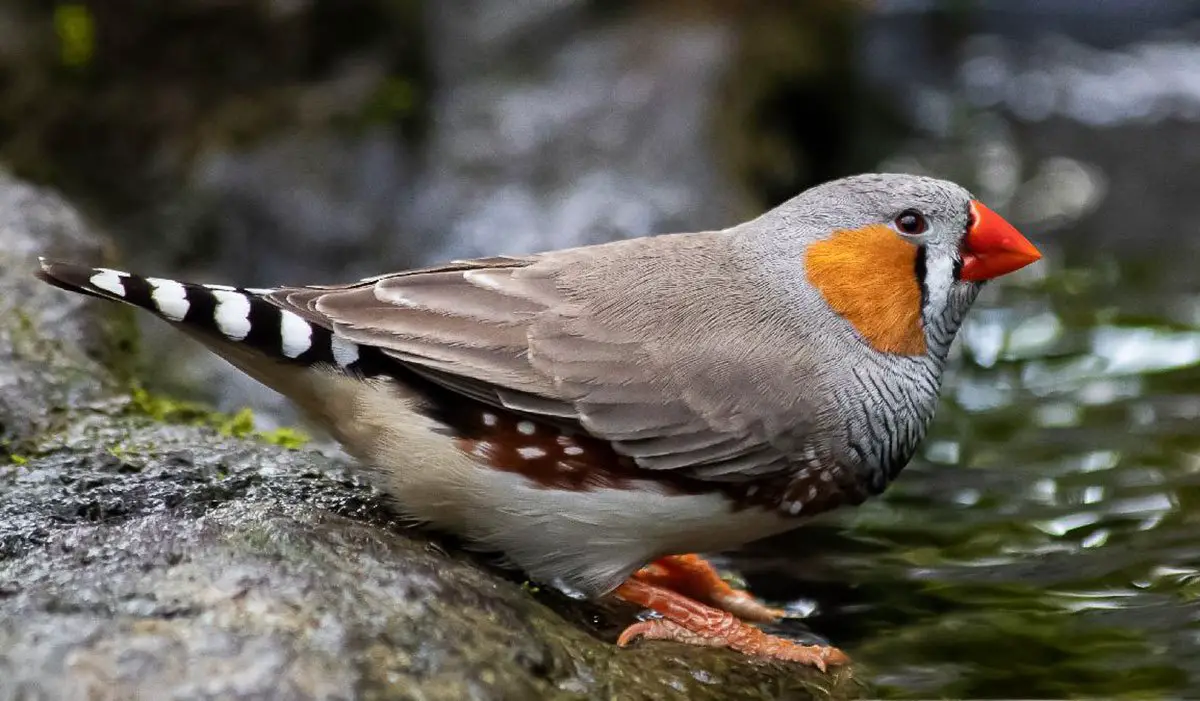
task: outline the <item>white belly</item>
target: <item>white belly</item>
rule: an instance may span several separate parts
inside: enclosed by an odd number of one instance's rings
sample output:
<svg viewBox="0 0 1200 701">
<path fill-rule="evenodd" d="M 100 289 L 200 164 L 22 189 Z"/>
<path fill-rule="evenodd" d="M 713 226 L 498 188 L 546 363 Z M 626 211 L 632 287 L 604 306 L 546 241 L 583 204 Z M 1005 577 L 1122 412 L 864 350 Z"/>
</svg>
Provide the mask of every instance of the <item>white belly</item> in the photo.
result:
<svg viewBox="0 0 1200 701">
<path fill-rule="evenodd" d="M 723 550 L 795 527 L 796 521 L 758 507 L 734 510 L 726 497 L 718 493 L 694 495 L 666 494 L 655 481 L 631 482 L 628 489 L 597 487 L 582 490 L 548 489 L 521 475 L 493 469 L 462 452 L 451 436 L 445 434 L 434 421 L 416 411 L 395 385 L 369 384 L 339 376 L 313 374 L 312 395 L 293 397 L 315 410 L 317 418 L 331 427 L 346 447 L 375 475 L 378 486 L 395 498 L 406 515 L 461 535 L 479 545 L 500 551 L 538 581 L 560 581 L 589 595 L 600 595 L 616 587 L 636 569 L 661 555 Z"/>
</svg>

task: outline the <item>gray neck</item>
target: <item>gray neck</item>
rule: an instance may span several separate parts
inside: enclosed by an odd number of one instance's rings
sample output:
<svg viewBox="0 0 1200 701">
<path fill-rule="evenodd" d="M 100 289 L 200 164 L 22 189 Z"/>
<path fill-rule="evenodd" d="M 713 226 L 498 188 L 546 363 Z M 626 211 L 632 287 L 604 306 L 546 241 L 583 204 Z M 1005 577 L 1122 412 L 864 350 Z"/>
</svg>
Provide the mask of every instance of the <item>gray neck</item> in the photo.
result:
<svg viewBox="0 0 1200 701">
<path fill-rule="evenodd" d="M 897 356 L 877 357 L 868 353 L 856 363 L 851 371 L 855 381 L 849 385 L 840 400 L 847 411 L 846 433 L 851 455 L 869 490 L 874 493 L 881 492 L 911 459 L 926 433 L 937 407 L 943 369 L 954 338 L 981 286 L 974 284 L 956 284 L 947 291 L 940 313 L 923 313 L 928 353 L 922 356 Z M 937 307 L 926 303 L 926 310 Z"/>
<path fill-rule="evenodd" d="M 966 315 L 981 289 L 982 285 L 977 283 L 956 283 L 947 292 L 947 298 L 943 304 L 937 305 L 927 303 L 922 313 L 922 322 L 924 326 L 927 345 L 929 355 L 938 361 L 939 366 L 943 366 L 955 337 Z"/>
<path fill-rule="evenodd" d="M 845 427 L 850 459 L 871 493 L 880 493 L 909 461 L 923 438 L 936 408 L 940 386 L 941 362 L 931 356 L 909 357 L 892 356 L 887 358 L 865 358 L 851 369 L 853 380 L 839 398 L 847 421 Z"/>
</svg>

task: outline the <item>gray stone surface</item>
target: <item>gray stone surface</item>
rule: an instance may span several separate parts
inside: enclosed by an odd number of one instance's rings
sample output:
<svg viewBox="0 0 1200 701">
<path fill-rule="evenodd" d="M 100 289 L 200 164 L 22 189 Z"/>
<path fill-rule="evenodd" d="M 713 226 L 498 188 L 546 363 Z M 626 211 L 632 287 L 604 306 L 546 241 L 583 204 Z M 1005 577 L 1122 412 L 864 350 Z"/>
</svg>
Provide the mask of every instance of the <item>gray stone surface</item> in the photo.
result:
<svg viewBox="0 0 1200 701">
<path fill-rule="evenodd" d="M 356 480 L 349 465 L 315 450 L 290 450 L 263 442 L 225 436 L 208 426 L 162 423 L 129 397 L 128 382 L 110 369 L 131 353 L 129 316 L 118 308 L 57 291 L 31 277 L 37 254 L 94 259 L 104 250 L 73 210 L 56 197 L 0 176 L 0 487 L 0 699 L 781 699 L 850 694 L 857 688 L 846 671 L 827 677 L 808 669 L 750 661 L 730 652 L 652 643 L 621 651 L 611 641 L 633 613 L 616 605 L 589 605 L 539 590 L 432 536 L 403 528 L 381 494 Z"/>
</svg>

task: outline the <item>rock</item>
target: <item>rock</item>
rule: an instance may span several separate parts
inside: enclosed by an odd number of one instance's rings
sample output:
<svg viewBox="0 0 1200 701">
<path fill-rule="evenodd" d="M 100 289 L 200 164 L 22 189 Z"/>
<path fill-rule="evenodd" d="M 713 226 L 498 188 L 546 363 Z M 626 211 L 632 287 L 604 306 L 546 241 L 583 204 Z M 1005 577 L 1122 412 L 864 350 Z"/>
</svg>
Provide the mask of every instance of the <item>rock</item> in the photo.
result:
<svg viewBox="0 0 1200 701">
<path fill-rule="evenodd" d="M 354 478 L 351 465 L 316 450 L 291 450 L 261 441 L 225 436 L 210 426 L 164 423 L 147 414 L 111 366 L 130 352 L 128 316 L 116 308 L 57 291 L 31 278 L 38 253 L 68 258 L 96 258 L 105 248 L 60 198 L 0 176 L 0 430 L 9 464 L 0 464 L 0 698 L 94 699 L 585 699 L 806 699 L 855 690 L 847 671 L 827 676 L 806 668 L 752 661 L 731 652 L 652 642 L 624 651 L 611 644 L 617 628 L 629 622 L 629 610 L 575 601 L 531 586 L 434 536 L 402 527 L 384 496 Z"/>
</svg>

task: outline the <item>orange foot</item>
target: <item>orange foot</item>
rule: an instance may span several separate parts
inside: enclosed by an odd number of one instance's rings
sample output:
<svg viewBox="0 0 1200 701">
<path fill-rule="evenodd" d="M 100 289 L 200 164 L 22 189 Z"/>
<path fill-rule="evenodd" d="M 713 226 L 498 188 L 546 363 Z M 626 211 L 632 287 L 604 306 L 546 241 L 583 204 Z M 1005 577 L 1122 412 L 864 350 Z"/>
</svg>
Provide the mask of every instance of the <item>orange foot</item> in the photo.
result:
<svg viewBox="0 0 1200 701">
<path fill-rule="evenodd" d="M 702 604 L 683 595 L 636 578 L 630 578 L 614 592 L 619 598 L 653 610 L 661 614 L 665 618 L 635 623 L 624 630 L 618 639 L 617 644 L 624 647 L 639 638 L 667 640 L 702 646 L 727 647 L 749 655 L 793 661 L 814 666 L 824 672 L 828 665 L 848 664 L 850 658 L 832 646 L 808 646 L 767 634 L 740 620 L 730 613 Z"/>
<path fill-rule="evenodd" d="M 773 622 L 785 616 L 787 611 L 765 606 L 746 591 L 734 588 L 724 581 L 709 562 L 694 554 L 685 554 L 662 557 L 633 574 L 636 579 L 658 587 L 668 589 L 695 600 L 733 614 L 741 619 L 758 622 Z"/>
</svg>

